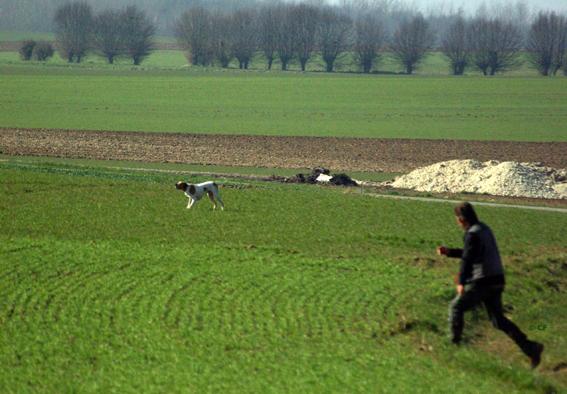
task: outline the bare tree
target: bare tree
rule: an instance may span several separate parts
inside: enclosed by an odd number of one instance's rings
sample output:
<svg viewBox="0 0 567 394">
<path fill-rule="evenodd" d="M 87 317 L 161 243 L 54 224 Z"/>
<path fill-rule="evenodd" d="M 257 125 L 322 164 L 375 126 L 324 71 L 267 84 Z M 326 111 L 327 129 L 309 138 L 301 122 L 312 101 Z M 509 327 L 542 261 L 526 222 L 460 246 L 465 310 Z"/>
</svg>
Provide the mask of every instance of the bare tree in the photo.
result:
<svg viewBox="0 0 567 394">
<path fill-rule="evenodd" d="M 193 7 L 181 15 L 176 25 L 175 31 L 177 39 L 180 45 L 185 51 L 189 62 L 193 65 L 201 65 L 205 66 L 210 64 L 213 58 L 213 49 L 211 41 L 212 33 L 212 24 L 210 12 L 202 7 Z"/>
<path fill-rule="evenodd" d="M 442 40 L 441 47 L 443 54 L 449 59 L 453 75 L 463 75 L 467 66 L 469 65 L 471 56 L 471 51 L 468 33 L 469 31 L 467 21 L 461 16 L 459 16 L 448 29 L 445 36 Z"/>
<path fill-rule="evenodd" d="M 392 55 L 394 59 L 404 67 L 407 74 L 412 74 L 425 57 L 434 44 L 435 40 L 435 36 L 430 29 L 426 20 L 420 13 L 407 22 L 402 22 L 394 34 L 391 45 Z"/>
<path fill-rule="evenodd" d="M 333 72 L 335 62 L 339 56 L 347 50 L 350 44 L 352 21 L 347 15 L 335 8 L 325 7 L 320 12 L 320 20 L 318 32 L 318 36 L 319 46 L 323 60 L 326 64 L 326 72 Z"/>
<path fill-rule="evenodd" d="M 470 39 L 473 61 L 476 67 L 485 75 L 494 75 L 498 72 L 506 71 L 519 65 L 518 55 L 522 47 L 522 36 L 521 32 L 515 25 L 510 22 L 506 22 L 500 19 L 490 19 L 483 17 L 478 17 L 470 24 Z"/>
<path fill-rule="evenodd" d="M 231 15 L 221 11 L 216 11 L 211 16 L 211 23 L 210 44 L 213 56 L 222 68 L 228 68 L 231 61 L 234 56 L 233 49 L 232 22 Z"/>
<path fill-rule="evenodd" d="M 95 16 L 93 24 L 93 45 L 98 52 L 107 59 L 109 64 L 113 64 L 116 57 L 124 53 L 124 35 L 122 29 L 122 20 L 121 13 L 115 10 L 106 10 Z"/>
<path fill-rule="evenodd" d="M 528 38 L 527 48 L 530 61 L 538 70 L 543 76 L 555 75 L 564 64 L 567 45 L 567 18 L 552 12 L 548 13 L 540 12 L 534 22 L 532 23 Z"/>
<path fill-rule="evenodd" d="M 92 24 L 93 19 L 91 6 L 85 2 L 72 2 L 65 4 L 57 9 L 54 20 L 56 26 L 55 31 L 57 46 L 62 57 L 70 63 L 75 61 L 79 64 L 84 56 L 85 56 L 91 42 Z"/>
<path fill-rule="evenodd" d="M 22 43 L 19 50 L 19 53 L 22 60 L 27 61 L 31 60 L 33 52 L 34 46 L 35 48 L 36 42 L 33 40 L 26 40 L 22 42 Z"/>
<path fill-rule="evenodd" d="M 54 52 L 54 50 L 50 42 L 38 42 L 33 48 L 33 52 L 32 54 L 33 58 L 37 61 L 46 61 L 53 56 Z"/>
<path fill-rule="evenodd" d="M 239 60 L 239 69 L 248 69 L 249 63 L 257 48 L 257 30 L 256 26 L 257 14 L 251 9 L 241 9 L 234 12 L 231 17 L 231 24 L 232 49 L 234 56 Z"/>
<path fill-rule="evenodd" d="M 380 57 L 380 52 L 384 44 L 385 36 L 384 28 L 378 17 L 374 14 L 366 14 L 358 17 L 355 21 L 354 26 L 355 26 L 354 51 L 355 57 L 359 65 L 364 73 L 369 73 L 378 62 Z"/>
<path fill-rule="evenodd" d="M 311 57 L 316 45 L 316 35 L 319 15 L 318 10 L 315 6 L 304 3 L 293 6 L 290 11 L 296 38 L 296 50 L 302 71 L 306 71 L 306 65 Z"/>
<path fill-rule="evenodd" d="M 279 29 L 278 12 L 274 6 L 270 5 L 266 5 L 260 9 L 259 22 L 259 46 L 267 60 L 267 67 L 270 71 L 277 52 Z"/>
<path fill-rule="evenodd" d="M 277 5 L 275 9 L 277 29 L 276 38 L 277 51 L 279 59 L 281 63 L 281 69 L 285 71 L 288 67 L 288 65 L 295 53 L 296 43 L 296 36 L 293 27 L 294 25 L 293 16 L 291 12 L 292 5 Z"/>
<path fill-rule="evenodd" d="M 146 15 L 144 11 L 140 10 L 137 6 L 133 5 L 125 8 L 121 14 L 122 24 L 122 29 L 124 36 L 124 44 L 125 52 L 133 61 L 134 65 L 139 65 L 152 51 L 154 47 L 153 39 L 156 28 Z"/>
</svg>

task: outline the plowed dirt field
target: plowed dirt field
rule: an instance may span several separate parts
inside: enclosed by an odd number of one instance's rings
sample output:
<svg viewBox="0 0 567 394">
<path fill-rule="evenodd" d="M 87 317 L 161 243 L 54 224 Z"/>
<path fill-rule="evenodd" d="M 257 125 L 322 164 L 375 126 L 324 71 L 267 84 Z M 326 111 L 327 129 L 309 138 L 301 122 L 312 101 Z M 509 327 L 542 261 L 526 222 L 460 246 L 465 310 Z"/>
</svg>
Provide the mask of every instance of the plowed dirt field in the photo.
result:
<svg viewBox="0 0 567 394">
<path fill-rule="evenodd" d="M 440 161 L 455 159 L 499 160 L 503 161 L 540 162 L 550 167 L 567 168 L 567 143 L 543 143 L 521 142 L 387 139 L 246 136 L 121 132 L 57 130 L 49 129 L 34 129 L 0 128 L 0 153 L 11 155 L 51 156 L 55 157 L 161 162 L 284 168 L 309 168 L 317 166 L 325 166 L 333 170 L 364 171 L 405 172 Z"/>
</svg>

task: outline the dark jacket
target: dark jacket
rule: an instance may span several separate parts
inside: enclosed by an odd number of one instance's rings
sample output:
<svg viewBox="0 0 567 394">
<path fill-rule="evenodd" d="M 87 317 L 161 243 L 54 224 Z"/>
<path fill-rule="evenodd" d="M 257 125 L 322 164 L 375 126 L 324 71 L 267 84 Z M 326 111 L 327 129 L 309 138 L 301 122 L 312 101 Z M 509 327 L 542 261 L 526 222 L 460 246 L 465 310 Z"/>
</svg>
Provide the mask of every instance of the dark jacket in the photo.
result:
<svg viewBox="0 0 567 394">
<path fill-rule="evenodd" d="M 464 234 L 464 245 L 463 249 L 449 249 L 448 257 L 461 258 L 461 266 L 458 278 L 458 283 L 462 285 L 469 283 L 488 284 L 504 284 L 504 272 L 500 256 L 494 235 L 489 227 L 483 223 L 479 222 L 470 227 Z"/>
</svg>

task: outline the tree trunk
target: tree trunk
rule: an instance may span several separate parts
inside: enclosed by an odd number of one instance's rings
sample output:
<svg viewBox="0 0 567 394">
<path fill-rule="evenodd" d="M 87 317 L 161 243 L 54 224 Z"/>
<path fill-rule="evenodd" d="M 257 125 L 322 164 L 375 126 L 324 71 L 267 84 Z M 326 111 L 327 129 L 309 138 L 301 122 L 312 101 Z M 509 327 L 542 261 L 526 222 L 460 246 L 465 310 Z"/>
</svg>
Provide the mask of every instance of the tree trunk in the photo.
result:
<svg viewBox="0 0 567 394">
<path fill-rule="evenodd" d="M 465 65 L 460 63 L 456 63 L 453 67 L 453 75 L 458 76 L 463 75 L 465 70 Z"/>
<path fill-rule="evenodd" d="M 333 72 L 334 63 L 334 59 L 330 60 L 329 58 L 329 60 L 325 60 L 326 66 L 326 72 Z"/>
<path fill-rule="evenodd" d="M 308 60 L 309 59 L 301 58 L 300 59 L 301 69 L 304 73 L 306 70 L 306 64 Z"/>
<path fill-rule="evenodd" d="M 267 58 L 268 64 L 268 70 L 271 70 L 273 61 L 273 57 L 269 57 Z"/>
<path fill-rule="evenodd" d="M 368 59 L 364 59 L 366 60 L 363 60 L 363 72 L 369 74 L 372 68 L 372 61 Z"/>
</svg>

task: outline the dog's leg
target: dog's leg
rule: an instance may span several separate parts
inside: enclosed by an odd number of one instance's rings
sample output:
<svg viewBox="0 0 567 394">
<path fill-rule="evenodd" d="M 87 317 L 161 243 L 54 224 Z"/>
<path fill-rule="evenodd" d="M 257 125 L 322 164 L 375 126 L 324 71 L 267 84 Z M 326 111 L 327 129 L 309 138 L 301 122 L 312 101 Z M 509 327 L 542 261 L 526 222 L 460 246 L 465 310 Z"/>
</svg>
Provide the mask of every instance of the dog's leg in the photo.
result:
<svg viewBox="0 0 567 394">
<path fill-rule="evenodd" d="M 217 184 L 213 182 L 212 186 L 213 186 L 211 191 L 213 195 L 212 197 L 210 196 L 212 199 L 216 199 L 216 201 L 218 201 L 221 207 L 221 210 L 224 210 L 224 204 L 221 198 L 220 199 L 219 188 Z"/>
<path fill-rule="evenodd" d="M 207 193 L 209 198 L 213 205 L 213 210 L 216 210 L 216 202 L 214 197 L 214 193 L 212 191 L 208 191 Z"/>
<path fill-rule="evenodd" d="M 221 199 L 219 193 L 218 195 L 217 193 L 216 198 L 218 201 L 221 207 L 221 210 L 224 210 L 224 204 L 222 200 Z"/>
<path fill-rule="evenodd" d="M 195 201 L 193 198 L 189 198 L 188 205 L 187 204 L 187 209 L 191 209 Z"/>
</svg>

